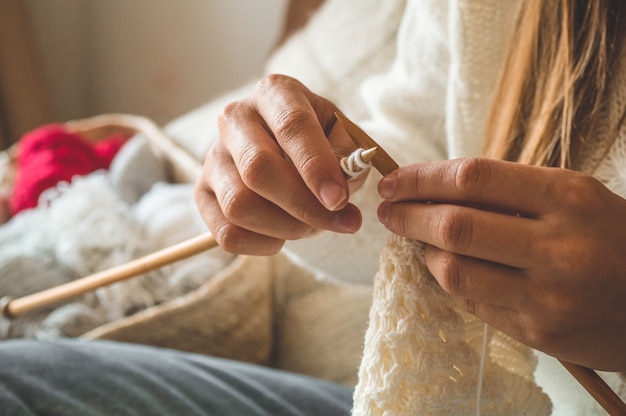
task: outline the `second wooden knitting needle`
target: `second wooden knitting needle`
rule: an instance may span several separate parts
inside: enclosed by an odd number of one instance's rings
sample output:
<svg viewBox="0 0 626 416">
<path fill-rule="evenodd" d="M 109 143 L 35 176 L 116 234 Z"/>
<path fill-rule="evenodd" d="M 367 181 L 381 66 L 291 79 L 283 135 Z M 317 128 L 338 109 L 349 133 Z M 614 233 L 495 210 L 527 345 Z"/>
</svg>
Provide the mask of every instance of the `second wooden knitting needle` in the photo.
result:
<svg viewBox="0 0 626 416">
<path fill-rule="evenodd" d="M 26 313 L 53 305 L 104 286 L 112 284 L 156 269 L 180 260 L 190 257 L 217 246 L 216 241 L 210 233 L 207 233 L 116 267 L 39 292 L 19 298 L 4 297 L 1 301 L 1 312 L 4 317 L 10 319 Z"/>
</svg>

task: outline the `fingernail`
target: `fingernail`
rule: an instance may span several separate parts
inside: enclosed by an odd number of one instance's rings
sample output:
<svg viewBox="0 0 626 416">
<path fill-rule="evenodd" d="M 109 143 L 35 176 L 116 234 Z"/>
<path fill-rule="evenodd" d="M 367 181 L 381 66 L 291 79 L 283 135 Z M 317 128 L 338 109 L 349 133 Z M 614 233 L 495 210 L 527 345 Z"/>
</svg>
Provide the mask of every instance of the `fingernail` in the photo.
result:
<svg viewBox="0 0 626 416">
<path fill-rule="evenodd" d="M 378 218 L 383 225 L 385 225 L 388 223 L 390 214 L 391 207 L 391 203 L 387 202 L 382 202 L 379 206 L 377 213 Z"/>
<path fill-rule="evenodd" d="M 319 190 L 320 198 L 328 210 L 334 211 L 344 203 L 347 198 L 346 192 L 342 186 L 333 181 L 324 181 L 320 186 Z"/>
<path fill-rule="evenodd" d="M 395 176 L 386 176 L 379 182 L 378 189 L 379 194 L 382 198 L 387 199 L 392 199 L 395 195 L 397 182 Z"/>
</svg>

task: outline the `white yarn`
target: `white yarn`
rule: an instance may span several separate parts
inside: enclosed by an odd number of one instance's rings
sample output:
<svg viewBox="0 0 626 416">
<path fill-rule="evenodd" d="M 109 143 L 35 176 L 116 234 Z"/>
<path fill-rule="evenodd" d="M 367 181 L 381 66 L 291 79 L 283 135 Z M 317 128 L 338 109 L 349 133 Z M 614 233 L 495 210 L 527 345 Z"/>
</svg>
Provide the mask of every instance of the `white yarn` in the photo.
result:
<svg viewBox="0 0 626 416">
<path fill-rule="evenodd" d="M 75 178 L 71 184 L 65 183 L 43 194 L 39 207 L 21 213 L 0 229 L 0 259 L 5 257 L 18 260 L 0 263 L 3 293 L 20 296 L 61 284 L 73 279 L 86 276 L 133 260 L 190 235 L 202 232 L 194 218 L 193 190 L 191 186 L 161 185 L 149 195 L 151 203 L 163 209 L 134 211 L 133 207 L 125 203 L 113 188 L 105 172 L 96 172 L 90 175 Z M 41 337 L 62 336 L 77 336 L 106 322 L 123 317 L 190 292 L 209 280 L 214 273 L 222 268 L 233 258 L 219 250 L 212 250 L 210 255 L 200 255 L 176 263 L 164 268 L 108 286 L 100 288 L 44 315 L 38 314 L 36 321 L 31 314 L 12 322 L 2 322 L 0 337 L 33 336 Z M 166 201 L 177 209 L 168 210 L 162 203 Z M 34 257 L 42 267 L 32 268 Z M 22 322 L 32 322 L 27 327 Z"/>
<path fill-rule="evenodd" d="M 43 193 L 40 199 L 41 213 L 49 221 L 48 232 L 56 234 L 54 247 L 57 261 L 81 275 L 85 275 L 112 267 L 126 261 L 136 253 L 146 253 L 152 249 L 152 243 L 141 238 L 137 224 L 131 220 L 131 208 L 115 194 L 105 172 L 101 171 L 84 177 L 76 177 L 71 184 L 63 183 Z"/>
<path fill-rule="evenodd" d="M 465 319 L 454 304 L 458 303 L 440 288 L 428 271 L 423 260 L 423 247 L 418 243 L 392 234 L 381 254 L 381 266 L 375 282 L 369 327 L 365 337 L 365 346 L 354 396 L 353 416 L 378 415 L 475 415 L 477 385 L 480 363 L 479 353 L 467 342 L 465 331 Z M 481 398 L 481 412 L 488 415 L 548 415 L 551 411 L 550 399 L 534 384 L 523 375 L 513 373 L 486 357 Z"/>
<path fill-rule="evenodd" d="M 485 323 L 483 327 L 483 341 L 480 359 L 479 372 L 478 377 L 476 399 L 476 416 L 480 416 L 481 412 L 481 402 L 483 382 L 484 374 L 484 370 L 487 357 L 487 348 L 489 339 L 488 334 L 488 324 Z"/>
<path fill-rule="evenodd" d="M 362 148 L 358 148 L 347 157 L 340 159 L 340 165 L 345 175 L 350 179 L 356 179 L 362 176 L 368 172 L 371 167 L 371 163 L 365 162 L 362 157 L 362 153 L 366 150 Z"/>
</svg>

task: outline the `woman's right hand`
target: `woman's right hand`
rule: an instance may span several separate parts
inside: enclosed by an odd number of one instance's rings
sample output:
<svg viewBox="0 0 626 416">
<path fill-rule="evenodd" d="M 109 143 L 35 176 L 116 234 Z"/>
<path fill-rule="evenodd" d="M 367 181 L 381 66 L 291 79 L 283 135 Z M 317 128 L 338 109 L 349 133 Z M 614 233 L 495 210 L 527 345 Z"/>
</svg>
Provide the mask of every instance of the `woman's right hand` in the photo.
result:
<svg viewBox="0 0 626 416">
<path fill-rule="evenodd" d="M 286 240 L 301 239 L 318 228 L 342 233 L 355 233 L 361 226 L 361 214 L 355 206 L 348 203 L 349 188 L 338 162 L 338 156 L 350 154 L 356 147 L 343 128 L 333 126 L 337 109 L 330 101 L 316 95 L 295 79 L 281 75 L 269 75 L 260 81 L 251 96 L 227 105 L 218 118 L 219 137 L 207 154 L 201 175 L 196 184 L 195 196 L 201 215 L 223 250 L 239 254 L 268 255 L 278 252 Z"/>
</svg>

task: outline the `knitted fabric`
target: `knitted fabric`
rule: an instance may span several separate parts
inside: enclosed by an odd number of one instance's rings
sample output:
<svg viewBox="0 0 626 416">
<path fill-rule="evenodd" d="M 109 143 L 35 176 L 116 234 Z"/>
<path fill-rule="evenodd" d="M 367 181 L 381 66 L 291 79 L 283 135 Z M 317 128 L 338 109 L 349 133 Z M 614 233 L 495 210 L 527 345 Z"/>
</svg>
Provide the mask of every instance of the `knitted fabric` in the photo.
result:
<svg viewBox="0 0 626 416">
<path fill-rule="evenodd" d="M 471 322 L 453 304 L 454 300 L 443 292 L 429 273 L 423 261 L 421 244 L 394 235 L 389 238 L 381 256 L 380 270 L 375 282 L 369 327 L 365 337 L 365 347 L 354 397 L 353 416 L 378 415 L 463 415 L 476 414 L 477 404 L 476 396 L 478 381 L 480 358 L 479 352 L 468 341 L 467 323 Z M 533 365 L 529 365 L 530 349 L 499 336 L 495 343 L 496 355 L 522 358 L 521 365 L 507 365 L 507 360 L 495 360 L 491 356 L 486 359 L 481 400 L 481 414 L 500 415 L 549 415 L 552 409 L 550 400 L 532 381 Z"/>
</svg>

